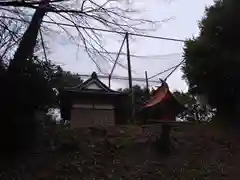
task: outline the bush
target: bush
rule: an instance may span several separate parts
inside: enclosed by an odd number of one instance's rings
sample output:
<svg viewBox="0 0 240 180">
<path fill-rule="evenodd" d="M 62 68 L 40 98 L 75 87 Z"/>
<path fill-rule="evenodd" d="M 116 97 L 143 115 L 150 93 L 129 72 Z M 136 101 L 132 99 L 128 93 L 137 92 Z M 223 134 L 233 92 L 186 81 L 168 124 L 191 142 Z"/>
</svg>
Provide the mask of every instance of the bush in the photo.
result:
<svg viewBox="0 0 240 180">
<path fill-rule="evenodd" d="M 44 73 L 40 72 L 37 64 L 32 61 L 28 61 L 25 67 L 24 71 L 18 72 L 3 71 L 0 75 L 1 88 L 0 93 L 0 106 L 1 110 L 0 119 L 1 120 L 0 137 L 1 148 L 2 154 L 9 154 L 10 156 L 18 154 L 32 149 L 36 139 L 38 131 L 37 128 L 39 128 L 39 123 L 35 118 L 35 114 L 36 110 L 40 109 L 44 111 L 52 101 L 53 91 L 47 80 L 45 78 Z"/>
</svg>

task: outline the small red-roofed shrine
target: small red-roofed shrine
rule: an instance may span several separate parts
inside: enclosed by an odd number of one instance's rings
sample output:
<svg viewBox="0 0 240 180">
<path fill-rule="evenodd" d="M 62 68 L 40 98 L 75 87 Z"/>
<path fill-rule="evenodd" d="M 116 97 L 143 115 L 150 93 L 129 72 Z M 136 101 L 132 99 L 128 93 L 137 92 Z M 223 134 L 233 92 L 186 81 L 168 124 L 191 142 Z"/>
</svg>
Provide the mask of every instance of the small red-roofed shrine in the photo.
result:
<svg viewBox="0 0 240 180">
<path fill-rule="evenodd" d="M 176 121 L 176 117 L 177 115 L 185 110 L 185 107 L 177 101 L 177 100 L 172 93 L 171 93 L 167 84 L 165 81 L 161 80 L 162 84 L 157 90 L 155 90 L 151 96 L 150 100 L 144 105 L 142 109 L 139 113 L 139 117 L 143 117 L 145 121 L 149 120 L 160 121 Z"/>
</svg>

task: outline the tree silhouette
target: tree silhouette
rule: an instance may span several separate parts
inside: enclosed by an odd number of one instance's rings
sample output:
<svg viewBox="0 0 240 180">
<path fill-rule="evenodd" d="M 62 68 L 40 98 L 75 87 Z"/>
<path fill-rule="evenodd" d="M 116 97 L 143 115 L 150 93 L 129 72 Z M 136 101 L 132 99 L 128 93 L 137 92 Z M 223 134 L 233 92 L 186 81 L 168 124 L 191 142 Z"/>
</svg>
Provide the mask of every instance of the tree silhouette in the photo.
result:
<svg viewBox="0 0 240 180">
<path fill-rule="evenodd" d="M 196 94 L 201 94 L 208 98 L 208 102 L 213 108 L 217 108 L 218 115 L 227 115 L 229 119 L 235 119 L 229 117 L 238 115 L 239 109 L 240 87 L 238 81 L 240 74 L 239 67 L 240 69 L 239 52 L 239 38 L 240 22 L 238 22 L 240 6 L 240 2 L 235 0 L 230 0 L 228 1 L 224 0 L 222 1 L 215 1 L 215 4 L 206 9 L 205 15 L 199 25 L 200 31 L 200 35 L 187 41 L 185 44 L 184 55 L 185 62 L 183 67 L 184 77 L 187 81 L 190 87 L 190 91 Z"/>
</svg>

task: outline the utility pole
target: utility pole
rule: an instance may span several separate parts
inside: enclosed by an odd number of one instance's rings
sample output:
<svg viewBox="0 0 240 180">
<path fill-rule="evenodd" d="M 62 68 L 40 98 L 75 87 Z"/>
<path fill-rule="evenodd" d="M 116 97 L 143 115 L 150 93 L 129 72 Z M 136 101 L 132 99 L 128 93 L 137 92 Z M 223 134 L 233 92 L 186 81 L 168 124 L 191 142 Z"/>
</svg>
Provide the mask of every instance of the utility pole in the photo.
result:
<svg viewBox="0 0 240 180">
<path fill-rule="evenodd" d="M 135 104 L 134 91 L 132 85 L 132 80 L 131 67 L 130 54 L 129 39 L 129 35 L 127 31 L 126 33 L 126 37 L 127 53 L 127 58 L 128 70 L 129 84 L 129 88 L 131 92 L 131 96 L 132 112 L 132 122 L 136 121 L 135 120 Z"/>
<path fill-rule="evenodd" d="M 111 75 L 109 75 L 108 78 L 108 83 L 110 89 L 111 87 Z"/>
<path fill-rule="evenodd" d="M 146 87 L 146 91 L 147 97 L 149 100 L 150 95 L 149 84 L 147 71 L 145 71 L 145 75 Z"/>
<path fill-rule="evenodd" d="M 133 90 L 132 89 L 132 79 L 131 68 L 130 55 L 129 40 L 129 36 L 127 31 L 126 35 L 126 39 L 127 51 L 127 58 L 128 70 L 129 84 L 129 89 Z"/>
<path fill-rule="evenodd" d="M 147 90 L 149 90 L 149 86 L 148 79 L 147 71 L 145 71 L 145 75 L 146 85 Z"/>
</svg>

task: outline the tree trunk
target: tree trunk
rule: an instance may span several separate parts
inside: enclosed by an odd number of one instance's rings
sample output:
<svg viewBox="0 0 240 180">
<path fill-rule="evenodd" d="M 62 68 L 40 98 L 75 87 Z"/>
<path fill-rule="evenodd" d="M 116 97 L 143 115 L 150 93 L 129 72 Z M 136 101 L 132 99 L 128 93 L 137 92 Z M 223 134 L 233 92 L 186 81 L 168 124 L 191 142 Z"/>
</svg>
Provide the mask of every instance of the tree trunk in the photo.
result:
<svg viewBox="0 0 240 180">
<path fill-rule="evenodd" d="M 14 55 L 14 57 L 11 61 L 8 70 L 11 72 L 21 72 L 24 67 L 24 65 L 28 58 L 32 57 L 37 40 L 38 32 L 41 26 L 42 21 L 44 16 L 46 12 L 44 8 L 49 5 L 49 0 L 42 0 L 42 2 L 39 6 L 39 7 L 35 12 L 29 25 L 23 36 L 21 42 L 20 40 L 19 46 Z"/>
<path fill-rule="evenodd" d="M 17 153 L 21 150 L 27 150 L 31 147 L 30 144 L 34 143 L 35 130 L 34 112 L 36 108 L 29 99 L 24 97 L 33 95 L 30 93 L 28 94 L 29 90 L 33 88 L 31 84 L 30 78 L 26 78 L 26 77 L 23 71 L 27 66 L 27 61 L 32 57 L 36 43 L 37 39 L 38 32 L 40 28 L 43 18 L 46 13 L 44 7 L 49 4 L 49 0 L 43 0 L 39 7 L 34 13 L 30 23 L 21 40 L 12 60 L 11 61 L 8 68 L 8 72 L 6 74 L 3 78 L 4 89 L 3 94 L 1 100 L 4 107 L 2 108 L 3 112 L 1 115 L 1 119 L 9 119 L 3 125 L 4 129 L 1 129 L 1 136 L 6 137 L 11 136 L 10 140 L 5 138 L 1 139 L 2 145 L 7 152 L 12 152 Z"/>
</svg>

